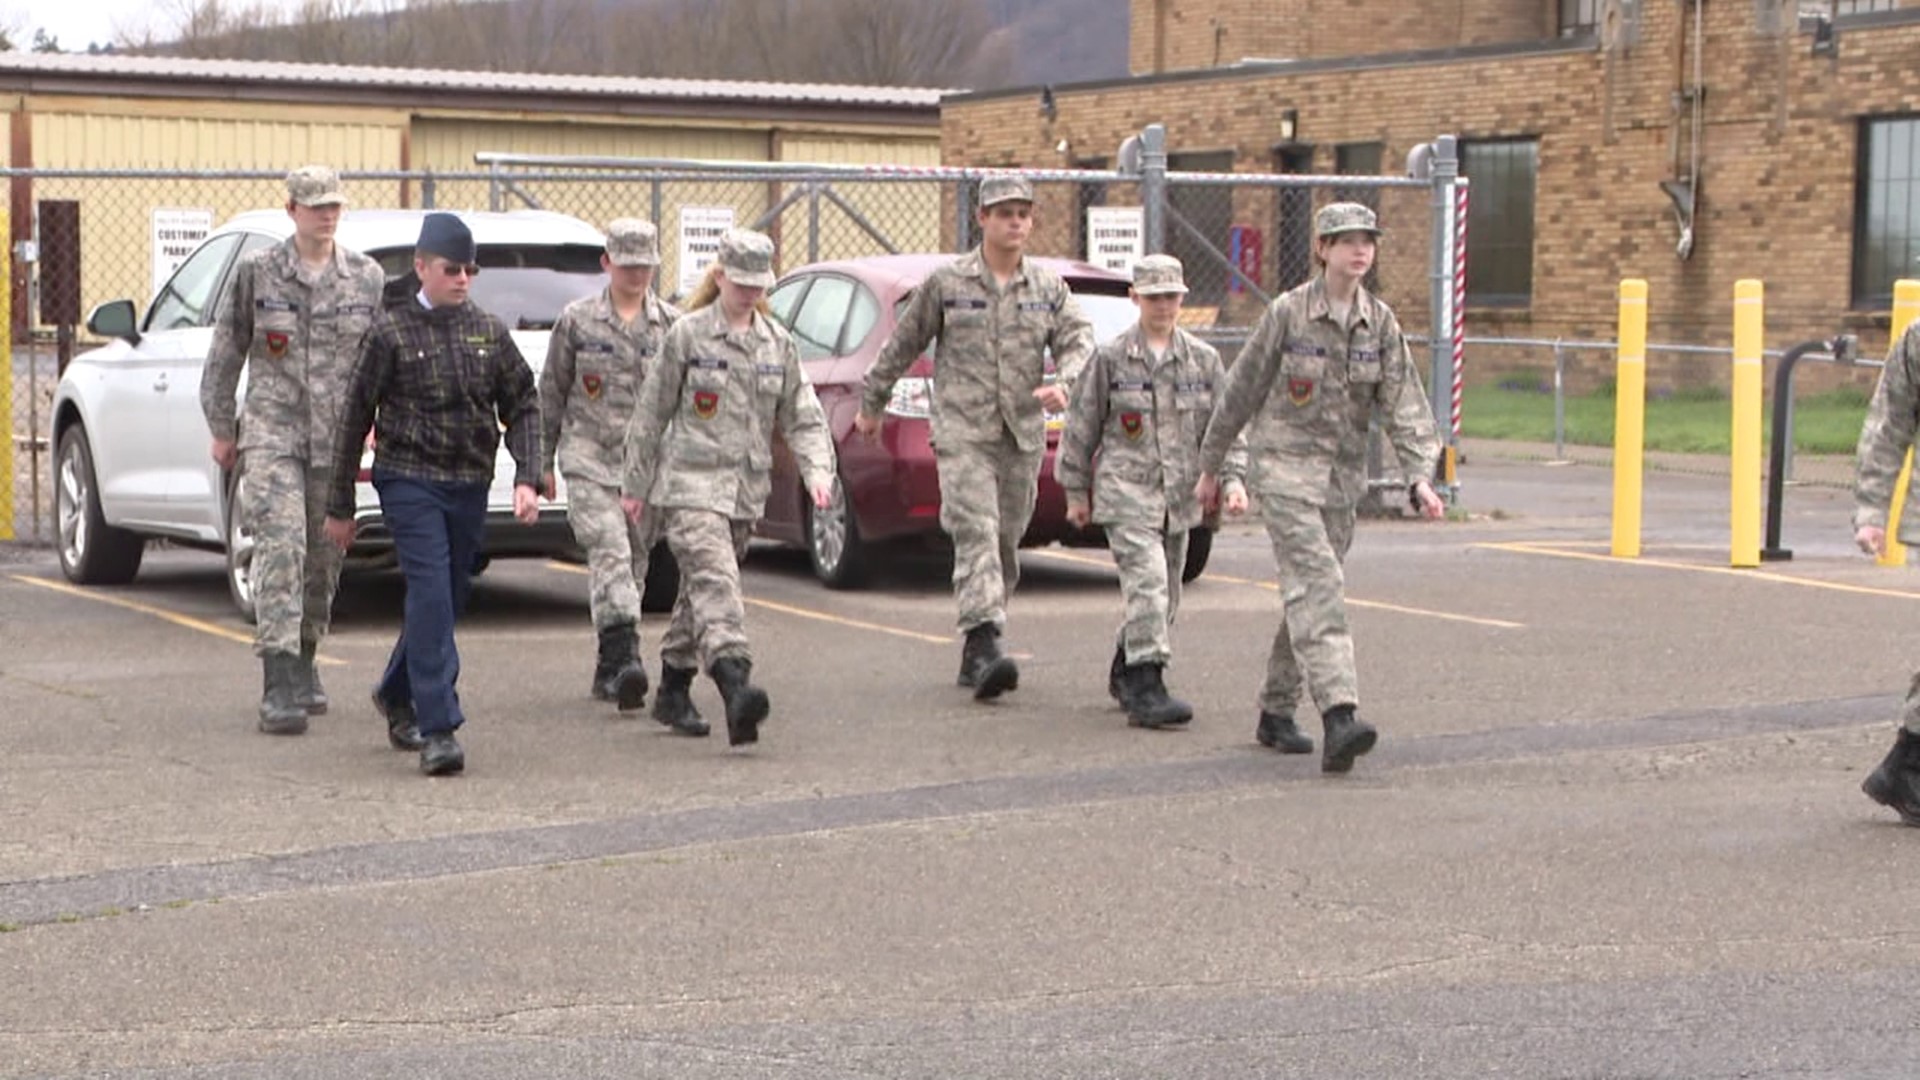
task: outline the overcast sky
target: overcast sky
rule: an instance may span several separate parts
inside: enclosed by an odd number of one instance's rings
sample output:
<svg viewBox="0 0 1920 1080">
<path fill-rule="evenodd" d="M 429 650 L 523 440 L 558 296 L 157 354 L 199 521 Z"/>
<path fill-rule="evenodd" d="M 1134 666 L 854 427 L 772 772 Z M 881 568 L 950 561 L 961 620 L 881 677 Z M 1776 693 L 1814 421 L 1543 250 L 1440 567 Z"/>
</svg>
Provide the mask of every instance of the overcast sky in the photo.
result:
<svg viewBox="0 0 1920 1080">
<path fill-rule="evenodd" d="M 23 48 L 29 45 L 36 29 L 44 29 L 56 38 L 65 51 L 84 51 L 89 43 L 107 44 L 113 41 L 118 30 L 136 35 L 150 26 L 157 31 L 169 31 L 177 23 L 172 13 L 182 5 L 166 0 L 0 0 L 0 16 L 7 26 L 22 29 L 16 43 Z M 294 0 L 268 0 L 284 9 L 294 7 Z"/>
</svg>

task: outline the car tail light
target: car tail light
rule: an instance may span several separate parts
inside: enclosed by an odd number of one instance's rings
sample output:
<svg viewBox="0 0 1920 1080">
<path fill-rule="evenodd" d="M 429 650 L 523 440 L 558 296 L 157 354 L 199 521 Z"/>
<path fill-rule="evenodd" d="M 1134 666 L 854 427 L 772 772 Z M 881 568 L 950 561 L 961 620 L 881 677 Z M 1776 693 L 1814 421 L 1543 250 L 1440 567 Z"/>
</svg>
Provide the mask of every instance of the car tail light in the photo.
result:
<svg viewBox="0 0 1920 1080">
<path fill-rule="evenodd" d="M 927 419 L 931 417 L 933 380 L 925 377 L 905 377 L 896 381 L 885 411 L 890 415 L 914 419 Z"/>
</svg>

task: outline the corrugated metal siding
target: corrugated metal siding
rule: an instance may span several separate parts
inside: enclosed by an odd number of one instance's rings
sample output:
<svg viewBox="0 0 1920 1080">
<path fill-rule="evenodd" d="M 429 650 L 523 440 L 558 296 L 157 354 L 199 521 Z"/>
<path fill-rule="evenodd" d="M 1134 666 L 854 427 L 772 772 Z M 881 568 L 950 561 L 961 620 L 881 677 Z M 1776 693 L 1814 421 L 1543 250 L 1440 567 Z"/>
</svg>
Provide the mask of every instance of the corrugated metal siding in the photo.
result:
<svg viewBox="0 0 1920 1080">
<path fill-rule="evenodd" d="M 412 142 L 414 167 L 446 172 L 474 172 L 474 154 L 485 151 L 560 156 L 686 159 L 708 161 L 767 161 L 771 137 L 766 129 L 730 129 L 536 121 L 523 122 L 417 117 Z M 660 185 L 663 290 L 671 295 L 679 281 L 680 247 L 679 206 L 732 207 L 736 225 L 751 225 L 771 205 L 767 181 L 717 180 Z M 615 217 L 634 216 L 653 219 L 654 186 L 587 176 L 577 180 L 526 180 L 519 185 L 544 208 L 574 215 L 602 227 Z M 451 209 L 490 209 L 488 184 L 444 180 L 437 185 L 436 205 Z M 499 208 L 512 209 L 526 204 L 508 193 Z"/>
<path fill-rule="evenodd" d="M 289 169 L 310 162 L 325 162 L 341 169 L 394 169 L 400 166 L 401 131 L 397 125 L 315 122 L 309 119 L 217 118 L 35 112 L 32 118 L 34 165 L 41 168 L 223 170 Z M 279 180 L 125 179 L 42 178 L 33 183 L 34 200 L 72 199 L 80 201 L 83 310 L 108 299 L 131 298 L 144 309 L 152 295 L 153 211 L 158 208 L 206 209 L 216 225 L 242 211 L 283 205 L 286 191 Z M 349 194 L 363 205 L 398 205 L 398 186 L 374 190 L 364 184 L 349 185 Z M 57 238 L 42 235 L 43 245 L 59 242 Z"/>
<path fill-rule="evenodd" d="M 935 182 L 888 181 L 883 183 L 836 180 L 831 187 L 900 252 L 941 251 L 942 183 Z M 831 165 L 892 165 L 912 167 L 932 167 L 941 165 L 938 139 L 932 138 L 781 133 L 780 160 L 799 163 Z M 803 248 L 811 212 L 803 200 L 782 213 L 781 233 L 794 239 L 795 249 L 785 261 L 788 266 L 797 265 L 816 253 L 820 260 L 851 258 L 879 253 L 886 250 L 868 231 L 828 199 L 819 206 L 819 243 Z"/>
</svg>

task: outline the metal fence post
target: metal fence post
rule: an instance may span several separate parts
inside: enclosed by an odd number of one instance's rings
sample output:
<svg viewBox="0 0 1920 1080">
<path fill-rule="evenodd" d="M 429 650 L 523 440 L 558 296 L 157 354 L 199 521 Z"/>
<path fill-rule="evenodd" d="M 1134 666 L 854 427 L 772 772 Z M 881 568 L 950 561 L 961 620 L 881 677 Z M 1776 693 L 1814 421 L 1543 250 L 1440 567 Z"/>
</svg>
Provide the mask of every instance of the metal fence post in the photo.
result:
<svg viewBox="0 0 1920 1080">
<path fill-rule="evenodd" d="M 0 509 L 0 540 L 15 539 L 15 515 L 18 498 L 18 487 L 14 464 L 13 378 L 14 374 L 13 334 L 11 304 L 13 259 L 11 251 L 0 249 L 0 424 L 4 424 L 6 431 L 0 433 L 0 482 L 4 483 L 5 498 L 4 507 Z M 0 237 L 10 237 L 9 209 L 0 205 Z M 36 432 L 29 428 L 27 437 L 32 438 Z"/>
<path fill-rule="evenodd" d="M 1554 428 L 1555 462 L 1566 462 L 1565 448 L 1565 402 L 1564 391 L 1565 353 L 1560 339 L 1556 338 L 1553 344 L 1554 368 L 1553 382 L 1554 402 Z"/>
<path fill-rule="evenodd" d="M 436 180 L 432 171 L 428 169 L 423 178 L 421 184 L 422 209 L 432 210 L 436 208 L 437 196 Z"/>
<path fill-rule="evenodd" d="M 820 186 L 818 182 L 809 182 L 807 186 L 808 196 L 808 263 L 820 262 Z"/>
<path fill-rule="evenodd" d="M 1431 160 L 1430 352 L 1431 380 L 1429 390 L 1435 421 L 1441 433 L 1443 447 L 1453 445 L 1451 430 L 1452 345 L 1454 333 L 1454 302 L 1453 273 L 1455 233 L 1455 210 L 1454 187 L 1460 173 L 1456 138 L 1449 134 L 1435 138 Z"/>
<path fill-rule="evenodd" d="M 496 162 L 490 162 L 488 170 L 488 205 L 489 211 L 498 212 L 502 209 L 502 200 L 500 170 L 500 164 Z"/>
<path fill-rule="evenodd" d="M 1143 222 L 1143 242 L 1146 254 L 1159 254 L 1165 251 L 1165 214 L 1167 198 L 1167 157 L 1164 125 L 1151 123 L 1142 130 L 1140 141 L 1140 188 Z"/>
</svg>

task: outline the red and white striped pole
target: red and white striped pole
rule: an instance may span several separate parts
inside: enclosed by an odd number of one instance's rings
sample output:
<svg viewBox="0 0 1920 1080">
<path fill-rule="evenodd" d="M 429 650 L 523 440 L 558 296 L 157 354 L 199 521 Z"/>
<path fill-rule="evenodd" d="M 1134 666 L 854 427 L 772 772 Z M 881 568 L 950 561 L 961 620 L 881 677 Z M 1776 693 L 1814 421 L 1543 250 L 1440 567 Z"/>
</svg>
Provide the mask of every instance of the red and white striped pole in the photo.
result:
<svg viewBox="0 0 1920 1080">
<path fill-rule="evenodd" d="M 1456 185 L 1453 257 L 1453 291 L 1451 339 L 1452 350 L 1451 423 L 1451 444 L 1457 450 L 1460 437 L 1463 390 L 1464 338 L 1464 314 L 1466 291 L 1467 235 L 1469 188 L 1464 182 Z M 1450 475 L 1447 482 L 1452 483 L 1453 479 Z"/>
</svg>

